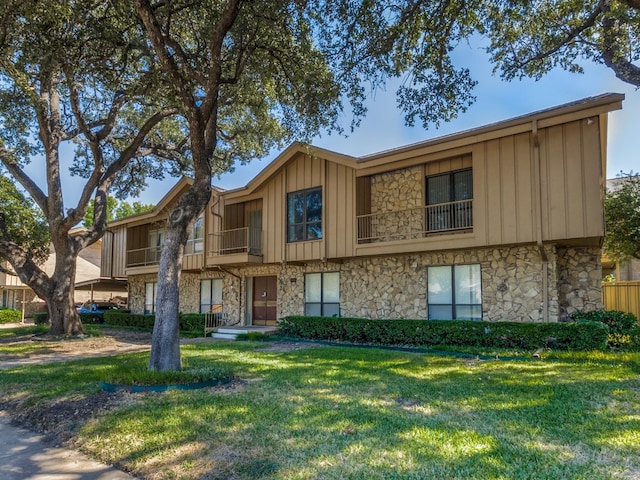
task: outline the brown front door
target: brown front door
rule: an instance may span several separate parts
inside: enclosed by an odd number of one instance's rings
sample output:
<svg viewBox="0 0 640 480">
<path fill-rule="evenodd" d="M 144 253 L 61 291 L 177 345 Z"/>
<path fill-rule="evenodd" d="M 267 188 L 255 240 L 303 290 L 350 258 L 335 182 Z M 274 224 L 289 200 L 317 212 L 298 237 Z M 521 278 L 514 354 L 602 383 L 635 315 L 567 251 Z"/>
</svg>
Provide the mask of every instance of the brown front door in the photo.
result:
<svg viewBox="0 0 640 480">
<path fill-rule="evenodd" d="M 275 325 L 277 317 L 277 276 L 267 276 L 263 277 L 253 277 L 253 294 L 252 325 Z"/>
</svg>

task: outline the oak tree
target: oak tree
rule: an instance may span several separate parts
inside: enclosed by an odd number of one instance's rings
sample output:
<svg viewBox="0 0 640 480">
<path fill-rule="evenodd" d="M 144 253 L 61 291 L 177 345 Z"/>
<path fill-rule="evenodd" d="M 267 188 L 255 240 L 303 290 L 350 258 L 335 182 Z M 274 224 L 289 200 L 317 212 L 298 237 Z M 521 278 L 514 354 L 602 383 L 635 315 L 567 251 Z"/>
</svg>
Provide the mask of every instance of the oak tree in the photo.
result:
<svg viewBox="0 0 640 480">
<path fill-rule="evenodd" d="M 605 65 L 613 71 L 618 79 L 640 88 L 640 0 L 489 0 L 478 13 L 484 18 L 479 31 L 488 36 L 491 43 L 488 49 L 492 61 L 507 80 L 527 76 L 538 79 L 557 66 L 574 72 L 582 72 L 581 59 Z"/>
<path fill-rule="evenodd" d="M 15 234 L 17 217 L 6 219 L 6 228 L 0 241 L 0 257 L 6 260 L 22 281 L 46 301 L 52 334 L 82 334 L 82 325 L 74 306 L 74 290 L 76 259 L 79 251 L 98 240 L 104 234 L 107 218 L 107 198 L 112 194 L 124 196 L 141 188 L 147 175 L 158 175 L 157 165 L 149 159 L 171 156 L 170 150 L 179 148 L 180 143 L 164 143 L 167 137 L 185 138 L 182 132 L 161 128 L 160 123 L 175 112 L 164 100 L 162 77 L 153 64 L 145 63 L 141 53 L 145 48 L 129 30 L 137 24 L 111 10 L 109 2 L 88 0 L 5 0 L 0 5 L 0 161 L 8 174 L 32 199 L 46 223 L 56 258 L 54 273 L 47 275 L 39 266 L 34 251 Z M 79 176 L 72 186 L 79 199 L 72 205 L 65 204 L 62 179 L 66 169 Z M 93 197 L 93 226 L 73 236 L 69 231 L 82 220 Z M 46 185 L 42 186 L 27 173 L 26 165 L 37 161 L 46 175 Z"/>
<path fill-rule="evenodd" d="M 626 174 L 622 173 L 614 182 L 616 187 L 608 188 L 605 199 L 606 232 L 604 246 L 604 250 L 611 259 L 618 261 L 625 261 L 631 259 L 640 260 L 640 175 L 631 173 Z"/>
</svg>

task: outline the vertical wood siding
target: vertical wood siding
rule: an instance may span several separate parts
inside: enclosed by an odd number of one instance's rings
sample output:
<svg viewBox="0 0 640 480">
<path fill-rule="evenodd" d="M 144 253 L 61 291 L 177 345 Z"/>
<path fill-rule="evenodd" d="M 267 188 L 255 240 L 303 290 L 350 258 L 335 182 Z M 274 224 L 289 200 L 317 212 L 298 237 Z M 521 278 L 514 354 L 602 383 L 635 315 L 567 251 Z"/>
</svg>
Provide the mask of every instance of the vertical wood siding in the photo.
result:
<svg viewBox="0 0 640 480">
<path fill-rule="evenodd" d="M 111 229 L 103 236 L 101 250 L 101 256 L 100 275 L 104 277 L 125 277 L 125 267 L 127 247 L 127 227 L 123 225 Z"/>
<path fill-rule="evenodd" d="M 325 226 L 324 232 L 326 249 L 325 258 L 345 258 L 353 255 L 354 240 L 356 235 L 356 227 L 355 210 L 356 206 L 355 183 L 355 170 L 332 162 L 326 162 L 326 178 L 324 191 L 325 202 L 323 206 L 323 219 Z"/>
<path fill-rule="evenodd" d="M 604 232 L 602 195 L 603 195 L 599 130 L 597 121 L 581 120 L 544 129 L 541 136 L 541 160 L 543 187 L 543 235 L 545 240 L 552 240 L 602 236 Z"/>
</svg>

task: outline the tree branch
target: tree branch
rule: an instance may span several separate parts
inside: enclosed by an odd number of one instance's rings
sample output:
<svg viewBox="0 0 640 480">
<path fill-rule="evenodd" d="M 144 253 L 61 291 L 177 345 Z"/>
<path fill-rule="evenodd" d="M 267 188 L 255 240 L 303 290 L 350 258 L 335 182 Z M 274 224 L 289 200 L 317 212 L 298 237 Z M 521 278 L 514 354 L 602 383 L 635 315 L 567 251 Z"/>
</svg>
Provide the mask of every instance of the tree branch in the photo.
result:
<svg viewBox="0 0 640 480">
<path fill-rule="evenodd" d="M 514 63 L 513 67 L 509 70 L 522 70 L 528 65 L 535 62 L 540 61 L 558 52 L 561 48 L 577 38 L 586 30 L 594 26 L 598 17 L 605 12 L 608 7 L 609 0 L 600 0 L 597 4 L 593 11 L 582 23 L 569 31 L 562 38 L 557 40 L 554 46 L 531 57 L 527 58 L 523 61 Z"/>
<path fill-rule="evenodd" d="M 615 74 L 620 80 L 640 88 L 640 68 L 622 56 L 618 50 L 616 38 L 613 32 L 616 26 L 616 20 L 610 17 L 606 17 L 603 21 L 603 35 L 602 58 L 606 66 L 613 70 Z M 640 1 L 634 3 L 640 4 Z"/>
<path fill-rule="evenodd" d="M 10 154 L 0 145 L 0 160 L 11 174 L 27 191 L 43 212 L 47 212 L 48 198 L 40 188 L 24 171 L 15 161 L 10 160 Z"/>
</svg>

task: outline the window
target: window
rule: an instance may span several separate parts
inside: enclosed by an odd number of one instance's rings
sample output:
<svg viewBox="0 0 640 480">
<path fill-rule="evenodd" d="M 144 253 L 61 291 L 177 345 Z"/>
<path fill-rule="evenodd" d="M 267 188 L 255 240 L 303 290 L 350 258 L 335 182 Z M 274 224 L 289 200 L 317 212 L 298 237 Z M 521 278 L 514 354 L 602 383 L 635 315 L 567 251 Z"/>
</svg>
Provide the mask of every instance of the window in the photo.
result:
<svg viewBox="0 0 640 480">
<path fill-rule="evenodd" d="M 164 243 L 164 229 L 154 229 L 149 231 L 148 238 L 149 239 L 148 244 L 149 248 L 145 264 L 151 264 L 158 263 L 160 259 L 161 250 Z"/>
<path fill-rule="evenodd" d="M 295 242 L 320 239 L 322 238 L 322 190 L 320 186 L 316 188 L 289 193 L 287 197 L 287 242 Z"/>
<path fill-rule="evenodd" d="M 471 265 L 441 266 L 428 267 L 427 276 L 428 283 L 427 302 L 429 319 L 440 320 L 456 319 L 461 320 L 482 320 L 481 268 L 479 264 Z"/>
<path fill-rule="evenodd" d="M 427 199 L 427 232 L 467 229 L 473 226 L 472 210 L 473 188 L 473 180 L 472 169 L 465 169 L 426 177 Z"/>
<path fill-rule="evenodd" d="M 305 315 L 316 316 L 340 316 L 340 287 L 339 289 L 340 277 L 339 272 L 327 272 L 323 273 L 310 273 L 305 275 Z"/>
<path fill-rule="evenodd" d="M 222 299 L 223 279 L 219 278 L 212 279 L 201 280 L 200 297 L 200 313 L 217 313 L 222 314 Z"/>
<path fill-rule="evenodd" d="M 189 237 L 185 246 L 185 254 L 194 254 L 203 252 L 204 224 L 204 217 L 200 216 L 196 221 L 193 227 Z"/>
<path fill-rule="evenodd" d="M 157 282 L 146 282 L 145 285 L 145 297 L 144 314 L 151 314 L 155 313 L 155 302 L 157 295 Z"/>
</svg>

